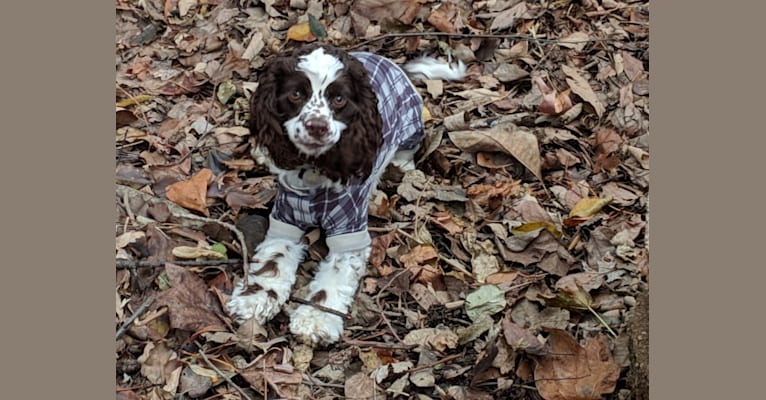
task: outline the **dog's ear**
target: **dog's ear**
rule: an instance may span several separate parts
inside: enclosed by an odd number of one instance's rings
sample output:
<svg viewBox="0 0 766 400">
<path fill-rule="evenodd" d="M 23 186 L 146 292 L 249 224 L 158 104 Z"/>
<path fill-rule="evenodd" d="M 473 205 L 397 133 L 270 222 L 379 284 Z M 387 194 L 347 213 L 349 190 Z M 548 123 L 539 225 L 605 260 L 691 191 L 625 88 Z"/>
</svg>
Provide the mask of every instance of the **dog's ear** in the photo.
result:
<svg viewBox="0 0 766 400">
<path fill-rule="evenodd" d="M 258 86 L 250 99 L 250 108 L 249 129 L 252 136 L 252 143 L 256 146 L 266 147 L 273 162 L 281 168 L 289 169 L 298 166 L 303 162 L 297 150 L 288 137 L 282 124 L 283 116 L 277 105 L 277 98 L 280 88 L 280 83 L 289 78 L 290 75 L 295 73 L 297 62 L 294 57 L 279 56 L 268 61 L 259 75 Z"/>
</svg>

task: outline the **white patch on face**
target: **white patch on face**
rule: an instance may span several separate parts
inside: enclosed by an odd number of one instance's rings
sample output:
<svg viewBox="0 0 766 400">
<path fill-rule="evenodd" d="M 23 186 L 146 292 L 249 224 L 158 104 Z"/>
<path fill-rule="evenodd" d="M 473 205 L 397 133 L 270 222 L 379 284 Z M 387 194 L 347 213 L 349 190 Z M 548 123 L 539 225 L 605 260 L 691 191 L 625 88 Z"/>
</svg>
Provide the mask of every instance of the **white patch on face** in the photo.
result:
<svg viewBox="0 0 766 400">
<path fill-rule="evenodd" d="M 312 92 L 310 97 L 297 116 L 292 118 L 284 123 L 289 139 L 293 142 L 300 152 L 308 156 L 318 156 L 327 151 L 339 141 L 342 132 L 347 126 L 344 122 L 333 120 L 332 111 L 325 96 L 327 87 L 335 81 L 343 68 L 342 62 L 336 57 L 326 53 L 321 47 L 301 57 L 297 66 L 297 70 L 303 72 L 309 80 Z M 316 118 L 322 119 L 327 125 L 327 134 L 320 139 L 311 136 L 305 125 L 306 121 Z"/>
</svg>

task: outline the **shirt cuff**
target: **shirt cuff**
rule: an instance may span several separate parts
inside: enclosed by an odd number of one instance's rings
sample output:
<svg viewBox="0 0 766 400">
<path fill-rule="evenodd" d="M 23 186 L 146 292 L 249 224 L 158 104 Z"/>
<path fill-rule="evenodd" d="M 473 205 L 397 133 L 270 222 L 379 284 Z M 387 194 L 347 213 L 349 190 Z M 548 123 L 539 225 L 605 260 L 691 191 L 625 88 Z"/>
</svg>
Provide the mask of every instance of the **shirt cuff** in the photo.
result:
<svg viewBox="0 0 766 400">
<path fill-rule="evenodd" d="M 366 230 L 350 233 L 342 234 L 331 236 L 326 238 L 326 243 L 330 253 L 339 253 L 362 250 L 370 246 L 371 244 L 371 238 L 368 231 Z"/>
<path fill-rule="evenodd" d="M 303 230 L 293 225 L 280 221 L 276 219 L 272 216 L 270 216 L 270 222 L 267 234 L 268 237 L 291 240 L 295 242 L 300 242 L 304 234 Z"/>
</svg>

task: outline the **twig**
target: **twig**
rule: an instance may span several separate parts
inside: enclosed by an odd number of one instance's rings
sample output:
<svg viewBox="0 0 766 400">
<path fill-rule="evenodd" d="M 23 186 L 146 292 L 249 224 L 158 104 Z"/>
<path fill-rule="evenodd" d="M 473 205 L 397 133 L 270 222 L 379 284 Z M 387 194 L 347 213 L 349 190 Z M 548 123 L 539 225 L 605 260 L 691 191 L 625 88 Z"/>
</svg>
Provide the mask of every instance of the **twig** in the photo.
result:
<svg viewBox="0 0 766 400">
<path fill-rule="evenodd" d="M 557 43 L 564 42 L 568 44 L 575 43 L 602 42 L 623 42 L 624 40 L 608 38 L 600 38 L 576 40 L 548 39 L 536 37 L 531 35 L 513 34 L 491 34 L 459 33 L 435 32 L 404 32 L 400 33 L 391 33 L 383 34 L 351 46 L 346 49 L 351 50 L 374 42 L 391 38 L 414 37 L 459 37 L 482 38 L 514 39 L 523 40 L 546 43 Z"/>
<path fill-rule="evenodd" d="M 380 315 L 381 317 L 388 327 L 393 335 L 398 341 L 403 343 L 402 339 L 398 335 L 388 319 L 383 312 L 383 307 L 380 302 L 381 296 L 393 282 L 406 272 L 408 272 L 408 269 L 404 269 L 399 272 L 393 277 L 380 289 L 378 293 L 375 297 L 375 301 L 377 306 L 380 311 Z"/>
<path fill-rule="evenodd" d="M 445 363 L 464 356 L 464 354 L 453 354 L 455 355 L 448 356 L 441 359 L 433 363 L 425 365 L 418 366 L 413 368 L 406 371 L 408 373 L 416 372 L 422 370 L 431 368 L 437 365 Z"/>
<path fill-rule="evenodd" d="M 303 382 L 304 384 L 317 386 L 334 388 L 343 389 L 345 388 L 345 385 L 326 383 L 319 380 L 310 375 L 306 374 L 309 377 L 307 378 L 304 377 Z"/>
<path fill-rule="evenodd" d="M 123 324 L 119 328 L 116 333 L 116 340 L 118 340 L 126 331 L 131 324 L 139 317 L 146 312 L 150 305 L 154 302 L 155 297 L 154 293 L 147 298 Z"/>
<path fill-rule="evenodd" d="M 298 303 L 311 306 L 316 308 L 322 311 L 336 315 L 346 320 L 350 320 L 352 318 L 350 314 L 343 313 L 334 309 L 326 307 L 316 303 L 293 296 L 290 296 L 290 300 Z"/>
<path fill-rule="evenodd" d="M 228 383 L 236 390 L 242 395 L 242 397 L 248 400 L 252 400 L 252 398 L 241 388 L 237 385 L 227 376 L 210 361 L 202 349 L 197 352 L 203 359 L 206 363 L 209 366 L 217 373 Z M 196 345 L 201 347 L 199 343 Z"/>
<path fill-rule="evenodd" d="M 144 260 L 140 261 L 134 261 L 119 259 L 116 262 L 116 269 L 143 268 L 160 267 L 169 262 L 179 266 L 207 266 L 228 265 L 232 265 L 241 263 L 242 259 L 212 260 L 175 261 L 148 261 Z"/>
<path fill-rule="evenodd" d="M 365 346 L 385 349 L 398 350 L 411 350 L 419 346 L 417 345 L 411 345 L 390 343 L 386 343 L 369 341 L 350 339 L 344 339 L 343 342 L 349 345 L 354 346 L 364 347 Z"/>
</svg>

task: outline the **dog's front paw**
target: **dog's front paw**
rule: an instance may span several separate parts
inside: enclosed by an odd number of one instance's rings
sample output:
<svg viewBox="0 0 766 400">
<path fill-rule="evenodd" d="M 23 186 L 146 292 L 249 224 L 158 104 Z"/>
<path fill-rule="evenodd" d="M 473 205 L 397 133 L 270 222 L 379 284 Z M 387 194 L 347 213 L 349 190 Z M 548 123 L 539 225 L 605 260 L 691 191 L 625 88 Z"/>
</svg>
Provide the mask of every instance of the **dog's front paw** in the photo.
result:
<svg viewBox="0 0 766 400">
<path fill-rule="evenodd" d="M 230 299 L 227 303 L 227 307 L 230 315 L 234 318 L 237 323 L 241 324 L 253 318 L 261 325 L 272 318 L 279 312 L 281 307 L 276 294 L 273 290 L 264 290 L 259 284 L 253 284 L 249 287 L 245 287 L 244 281 L 240 281 L 235 288 Z"/>
<path fill-rule="evenodd" d="M 321 311 L 311 306 L 305 305 L 300 305 L 294 312 L 291 317 L 290 330 L 300 340 L 314 345 L 319 343 L 326 344 L 333 343 L 338 341 L 343 331 L 343 319 L 339 316 Z"/>
</svg>

